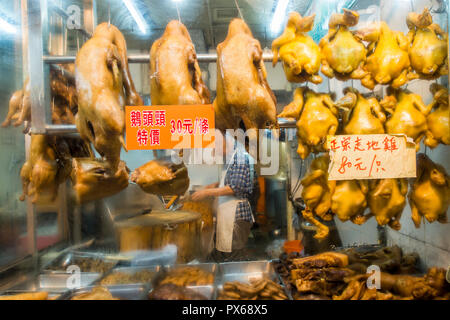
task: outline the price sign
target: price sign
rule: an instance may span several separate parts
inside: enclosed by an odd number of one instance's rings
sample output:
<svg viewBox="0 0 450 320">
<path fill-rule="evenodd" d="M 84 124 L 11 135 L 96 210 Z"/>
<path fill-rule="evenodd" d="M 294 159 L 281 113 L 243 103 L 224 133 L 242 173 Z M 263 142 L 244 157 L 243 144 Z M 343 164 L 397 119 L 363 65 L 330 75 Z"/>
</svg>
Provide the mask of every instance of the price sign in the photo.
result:
<svg viewBox="0 0 450 320">
<path fill-rule="evenodd" d="M 159 106 L 126 106 L 126 143 L 128 150 L 176 149 L 185 149 L 214 147 L 214 131 L 215 127 L 213 105 L 181 105 Z"/>
<path fill-rule="evenodd" d="M 375 135 L 340 135 L 327 137 L 327 145 L 330 151 L 329 180 L 371 179 L 402 178 L 416 177 L 416 155 L 414 142 L 410 139 L 403 135 L 373 134 Z"/>
</svg>

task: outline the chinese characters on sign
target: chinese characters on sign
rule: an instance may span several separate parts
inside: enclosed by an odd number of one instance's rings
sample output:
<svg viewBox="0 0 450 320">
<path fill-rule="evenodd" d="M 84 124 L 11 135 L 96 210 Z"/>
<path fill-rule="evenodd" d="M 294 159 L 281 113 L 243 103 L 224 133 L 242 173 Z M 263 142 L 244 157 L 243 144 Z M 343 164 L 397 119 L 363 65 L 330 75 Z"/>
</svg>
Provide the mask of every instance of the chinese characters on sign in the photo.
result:
<svg viewBox="0 0 450 320">
<path fill-rule="evenodd" d="M 400 178 L 415 177 L 416 173 L 415 149 L 414 143 L 407 141 L 406 136 L 381 134 L 376 134 L 372 135 L 349 135 L 327 136 L 327 145 L 329 146 L 330 154 L 329 180 L 368 179 Z"/>
<path fill-rule="evenodd" d="M 210 147 L 214 141 L 214 111 L 212 105 L 200 105 L 184 106 L 126 106 L 126 142 L 128 150 L 145 149 L 171 149 L 194 148 L 201 148 Z"/>
</svg>

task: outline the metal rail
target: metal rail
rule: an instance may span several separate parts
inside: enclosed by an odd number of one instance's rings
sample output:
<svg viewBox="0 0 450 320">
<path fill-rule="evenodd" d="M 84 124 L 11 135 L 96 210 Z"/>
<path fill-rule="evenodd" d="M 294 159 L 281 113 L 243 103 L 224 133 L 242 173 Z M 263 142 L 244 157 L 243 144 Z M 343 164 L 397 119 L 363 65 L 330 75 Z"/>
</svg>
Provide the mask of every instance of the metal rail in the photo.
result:
<svg viewBox="0 0 450 320">
<path fill-rule="evenodd" d="M 78 136 L 78 131 L 76 127 L 76 125 L 62 124 L 47 124 L 45 127 L 45 134 L 51 135 Z M 294 128 L 296 127 L 296 123 L 295 119 L 287 118 L 280 118 L 279 117 L 278 122 L 280 128 Z"/>
<path fill-rule="evenodd" d="M 47 56 L 49 55 L 43 57 L 43 61 L 48 64 L 67 64 L 75 62 L 75 56 Z M 150 59 L 149 54 L 136 54 L 128 56 L 128 63 L 149 63 Z M 198 62 L 205 63 L 209 63 L 216 62 L 217 58 L 217 54 L 213 53 L 208 53 L 204 54 L 197 54 L 197 58 Z M 263 53 L 263 61 L 273 61 L 273 53 Z"/>
</svg>

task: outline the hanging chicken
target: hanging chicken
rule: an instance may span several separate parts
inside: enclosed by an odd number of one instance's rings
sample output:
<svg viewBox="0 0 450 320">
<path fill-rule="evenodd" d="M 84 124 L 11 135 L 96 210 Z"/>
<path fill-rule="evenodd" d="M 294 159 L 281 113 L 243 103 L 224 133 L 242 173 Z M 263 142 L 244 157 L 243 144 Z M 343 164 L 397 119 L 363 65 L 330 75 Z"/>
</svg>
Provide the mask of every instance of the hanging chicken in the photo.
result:
<svg viewBox="0 0 450 320">
<path fill-rule="evenodd" d="M 276 125 L 276 99 L 266 79 L 267 74 L 262 56 L 262 50 L 259 41 L 255 39 L 246 23 L 240 19 L 233 19 L 229 26 L 227 37 L 217 48 L 217 94 L 214 105 L 216 120 L 216 127 L 221 130 L 230 129 L 238 129 L 243 122 L 246 129 L 258 129 L 266 128 L 266 124 Z"/>
<path fill-rule="evenodd" d="M 309 81 L 316 84 L 321 83 L 322 79 L 318 74 L 320 69 L 321 57 L 320 48 L 307 33 L 313 29 L 315 14 L 304 18 L 298 12 L 291 12 L 285 29 L 282 35 L 272 42 L 273 60 L 273 64 L 275 67 L 279 57 L 282 61 L 287 80 L 291 82 L 302 82 Z"/>
<path fill-rule="evenodd" d="M 96 150 L 106 161 L 113 176 L 118 168 L 120 160 L 120 151 L 125 142 L 123 138 L 125 123 L 124 105 L 143 105 L 142 101 L 135 89 L 129 70 L 125 39 L 119 30 L 115 26 L 104 23 L 97 26 L 91 39 L 86 42 L 78 52 L 75 65 L 76 84 L 79 108 L 76 118 L 76 124 L 82 138 L 86 141 L 92 142 Z"/>
<path fill-rule="evenodd" d="M 380 226 L 388 225 L 395 230 L 400 230 L 401 227 L 400 220 L 403 210 L 406 204 L 406 195 L 408 190 L 407 179 L 382 179 L 380 180 L 370 180 L 369 183 L 368 202 L 371 213 L 369 215 L 373 215 Z"/>
<path fill-rule="evenodd" d="M 448 34 L 441 29 L 439 25 L 433 23 L 431 14 L 426 7 L 421 14 L 412 12 L 408 14 L 406 22 L 409 29 L 407 36 L 410 44 L 409 51 L 409 56 L 412 68 L 423 78 L 428 79 L 438 78 L 443 75 L 448 75 Z"/>
<path fill-rule="evenodd" d="M 434 111 L 430 113 L 427 117 L 427 125 L 428 129 L 426 133 L 426 138 L 424 142 L 426 145 L 432 148 L 436 147 L 440 143 L 450 145 L 450 118 L 449 99 L 448 90 L 444 87 L 437 84 L 431 84 L 430 89 L 434 96 L 432 104 Z"/>
<path fill-rule="evenodd" d="M 187 168 L 183 163 L 178 165 L 161 159 L 153 160 L 136 169 L 131 176 L 131 181 L 139 185 L 142 190 L 148 193 L 151 193 L 159 195 L 183 195 L 189 187 L 189 178 Z"/>
<path fill-rule="evenodd" d="M 327 35 L 321 39 L 319 44 L 322 56 L 322 65 L 321 70 L 327 77 L 332 78 L 335 76 L 339 79 L 345 80 L 349 78 L 354 79 L 361 79 L 367 74 L 363 69 L 363 64 L 366 59 L 366 49 L 361 40 L 354 36 L 348 28 L 357 24 L 360 16 L 354 11 L 343 9 L 344 13 L 340 14 L 335 13 L 331 17 L 329 23 L 329 30 Z"/>
<path fill-rule="evenodd" d="M 119 161 L 117 169 L 114 174 L 110 174 L 109 165 L 103 160 L 88 158 L 75 158 L 72 165 L 73 169 L 71 173 L 71 177 L 76 198 L 78 203 L 83 203 L 99 199 L 113 195 L 128 187 L 129 170 L 123 161 Z"/>
<path fill-rule="evenodd" d="M 314 237 L 317 239 L 323 239 L 327 237 L 329 233 L 329 228 L 316 219 L 315 215 L 326 221 L 330 221 L 333 217 L 329 210 L 331 206 L 331 199 L 333 184 L 328 179 L 329 156 L 327 154 L 314 159 L 311 164 L 308 173 L 301 181 L 303 188 L 302 194 L 301 195 L 306 207 L 302 212 L 303 217 L 308 221 L 315 225 L 318 229 Z"/>
<path fill-rule="evenodd" d="M 334 135 L 338 127 L 338 112 L 330 95 L 325 93 L 317 93 L 305 87 L 301 87 L 296 89 L 294 93 L 294 100 L 291 104 L 287 105 L 279 117 L 295 116 L 298 117 L 297 127 L 298 147 L 297 151 L 303 160 L 312 152 L 318 152 L 325 151 L 324 146 L 327 135 Z"/>
<path fill-rule="evenodd" d="M 442 166 L 433 162 L 424 154 L 418 154 L 417 169 L 417 177 L 412 185 L 409 195 L 409 201 L 411 208 L 412 219 L 416 227 L 419 228 L 423 217 L 425 217 L 429 223 L 436 221 L 443 223 L 447 223 L 447 212 L 450 202 L 450 178 Z"/>
<path fill-rule="evenodd" d="M 367 28 L 356 31 L 357 36 L 363 40 L 369 42 L 367 57 L 366 61 L 363 69 L 369 73 L 361 79 L 361 84 L 369 89 L 374 89 L 375 84 L 391 84 L 393 88 L 398 88 L 403 85 L 408 81 L 417 77 L 411 72 L 410 61 L 408 55 L 408 41 L 406 37 L 403 33 L 391 30 L 385 22 L 382 21 L 377 23 L 373 23 Z"/>
<path fill-rule="evenodd" d="M 370 216 L 368 215 L 364 216 L 364 212 L 367 206 L 366 195 L 368 191 L 368 184 L 366 180 L 346 180 L 342 181 L 329 181 L 329 184 L 335 185 L 332 189 L 333 192 L 331 198 L 331 211 L 343 222 L 350 220 L 354 223 L 360 225 L 366 222 Z"/>
<path fill-rule="evenodd" d="M 388 87 L 388 94 L 380 103 L 384 110 L 388 112 L 390 116 L 385 125 L 387 134 L 404 134 L 413 139 L 416 145 L 416 151 L 420 150 L 420 142 L 427 132 L 427 124 L 426 117 L 432 108 L 432 104 L 428 105 L 428 106 L 423 103 L 422 98 L 418 95 L 405 90 L 396 90 Z"/>
<path fill-rule="evenodd" d="M 174 20 L 169 22 L 162 37 L 155 41 L 151 47 L 150 56 L 150 73 L 151 93 L 150 91 L 152 105 L 181 105 L 206 104 L 210 102 L 209 96 L 209 91 L 205 85 L 201 77 L 201 71 L 197 59 L 195 49 L 187 29 L 181 22 Z"/>
<path fill-rule="evenodd" d="M 343 123 L 343 134 L 384 134 L 384 124 L 386 120 L 386 116 L 383 112 L 378 100 L 374 97 L 366 98 L 359 92 L 355 88 L 348 88 L 344 89 L 345 96 L 336 103 L 336 107 L 344 110 Z"/>
</svg>

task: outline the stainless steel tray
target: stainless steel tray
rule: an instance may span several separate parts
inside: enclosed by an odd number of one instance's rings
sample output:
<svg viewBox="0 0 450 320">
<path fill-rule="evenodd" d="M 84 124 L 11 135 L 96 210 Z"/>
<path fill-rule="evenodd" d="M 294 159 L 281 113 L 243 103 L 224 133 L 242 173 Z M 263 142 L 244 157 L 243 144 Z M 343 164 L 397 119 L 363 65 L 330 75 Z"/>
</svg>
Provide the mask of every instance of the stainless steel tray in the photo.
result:
<svg viewBox="0 0 450 320">
<path fill-rule="evenodd" d="M 20 283 L 9 290 L 10 291 L 30 292 L 41 291 L 55 292 L 61 293 L 70 289 L 67 286 L 69 278 L 74 275 L 67 273 L 51 273 L 47 274 L 41 274 L 36 278 L 31 280 Z M 85 287 L 90 285 L 100 277 L 100 273 L 80 273 L 80 283 L 79 287 Z"/>
<path fill-rule="evenodd" d="M 67 268 L 71 265 L 77 265 L 77 259 L 92 259 L 101 260 L 109 265 L 103 270 L 87 271 L 81 270 L 82 273 L 88 272 L 105 273 L 115 267 L 119 261 L 106 258 L 104 254 L 96 253 L 84 253 L 72 251 L 68 251 L 61 254 L 51 262 L 44 266 L 43 271 L 45 273 L 66 273 Z"/>
<path fill-rule="evenodd" d="M 150 286 L 141 284 L 131 284 L 129 285 L 123 285 L 105 286 L 111 293 L 113 297 L 117 298 L 121 300 L 148 300 L 148 294 L 150 290 Z M 95 286 L 90 286 L 67 292 L 61 296 L 58 300 L 71 300 L 75 296 L 84 293 L 90 292 Z"/>
<path fill-rule="evenodd" d="M 216 263 L 200 263 L 196 264 L 183 264 L 167 265 L 163 267 L 168 271 L 175 270 L 179 268 L 192 267 L 199 268 L 214 275 L 214 278 L 217 274 L 219 265 Z"/>
<path fill-rule="evenodd" d="M 192 290 L 204 296 L 209 300 L 211 300 L 215 299 L 216 292 L 215 291 L 215 286 L 213 285 L 209 285 L 205 286 L 187 286 L 187 288 Z"/>
<path fill-rule="evenodd" d="M 262 278 L 267 278 L 279 282 L 279 279 L 273 268 L 273 266 L 270 261 L 253 261 L 247 262 L 231 262 L 223 263 L 219 264 L 218 273 L 218 277 L 216 281 L 216 285 L 221 285 L 227 282 L 232 281 L 238 281 L 247 283 L 251 280 L 258 280 Z"/>
<path fill-rule="evenodd" d="M 147 283 L 151 283 L 151 282 L 158 273 L 162 267 L 158 266 L 149 266 L 147 267 L 125 267 L 115 268 L 104 274 L 101 278 L 97 279 L 95 283 L 100 285 L 102 281 L 103 280 L 109 276 L 112 275 L 119 273 L 123 273 L 131 275 L 132 274 L 142 271 L 149 271 L 154 273 L 151 280 Z M 140 284 L 143 282 L 139 282 L 137 283 L 129 283 L 132 284 Z M 110 286 L 112 285 L 102 284 L 105 286 Z"/>
</svg>

